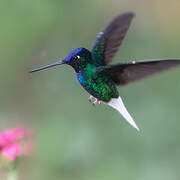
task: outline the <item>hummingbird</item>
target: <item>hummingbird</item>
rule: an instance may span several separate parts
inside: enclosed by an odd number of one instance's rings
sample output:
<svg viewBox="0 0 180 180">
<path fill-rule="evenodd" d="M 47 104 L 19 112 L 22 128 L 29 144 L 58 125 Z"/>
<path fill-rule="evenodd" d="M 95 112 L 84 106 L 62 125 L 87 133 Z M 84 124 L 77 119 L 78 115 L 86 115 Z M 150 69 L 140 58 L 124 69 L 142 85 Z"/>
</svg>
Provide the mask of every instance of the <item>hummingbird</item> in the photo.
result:
<svg viewBox="0 0 180 180">
<path fill-rule="evenodd" d="M 55 63 L 35 69 L 31 70 L 30 73 L 35 72 L 56 66 L 65 64 L 71 66 L 74 70 L 76 74 L 78 81 L 83 88 L 90 94 L 89 101 L 92 102 L 93 100 L 93 105 L 99 104 L 102 102 L 110 106 L 120 112 L 120 113 L 124 118 L 127 122 L 139 131 L 139 129 L 135 122 L 127 110 L 121 98 L 117 89 L 117 86 L 123 86 L 128 84 L 159 72 L 176 66 L 180 64 L 180 59 L 161 59 L 145 60 L 122 62 L 115 64 L 108 64 L 112 61 L 113 57 L 117 51 L 126 35 L 131 23 L 134 16 L 134 12 L 127 12 L 117 16 L 108 24 L 104 27 L 102 31 L 98 33 L 95 40 L 91 50 L 82 47 L 71 50 L 67 56 L 62 60 Z"/>
</svg>

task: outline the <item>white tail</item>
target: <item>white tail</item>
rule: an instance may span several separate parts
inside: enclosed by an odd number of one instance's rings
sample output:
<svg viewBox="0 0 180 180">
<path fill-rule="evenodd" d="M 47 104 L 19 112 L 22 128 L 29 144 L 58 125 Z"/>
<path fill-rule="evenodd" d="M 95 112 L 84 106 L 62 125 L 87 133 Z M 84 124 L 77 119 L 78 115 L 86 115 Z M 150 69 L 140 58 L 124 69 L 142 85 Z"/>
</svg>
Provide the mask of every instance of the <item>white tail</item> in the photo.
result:
<svg viewBox="0 0 180 180">
<path fill-rule="evenodd" d="M 120 96 L 117 98 L 112 98 L 107 104 L 115 109 L 120 112 L 122 116 L 126 119 L 129 124 L 130 124 L 139 131 L 139 129 L 135 122 L 131 116 L 128 112 L 124 104 L 123 103 L 123 102 Z"/>
</svg>

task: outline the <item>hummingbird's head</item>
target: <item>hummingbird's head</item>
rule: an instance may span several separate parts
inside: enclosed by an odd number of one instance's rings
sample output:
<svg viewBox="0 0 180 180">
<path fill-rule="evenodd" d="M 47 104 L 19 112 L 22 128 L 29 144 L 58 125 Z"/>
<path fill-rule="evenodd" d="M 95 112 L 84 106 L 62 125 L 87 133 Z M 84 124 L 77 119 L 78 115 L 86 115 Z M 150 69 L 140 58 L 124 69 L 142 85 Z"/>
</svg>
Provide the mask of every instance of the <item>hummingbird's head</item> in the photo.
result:
<svg viewBox="0 0 180 180">
<path fill-rule="evenodd" d="M 88 65 L 86 64 L 90 64 L 92 63 L 92 59 L 90 51 L 84 48 L 76 48 L 69 52 L 68 56 L 63 60 L 64 63 L 69 65 L 73 67 L 75 70 L 77 72 L 83 68 L 84 68 Z"/>
<path fill-rule="evenodd" d="M 53 64 L 48 65 L 46 66 L 31 70 L 30 72 L 34 72 L 49 68 L 55 66 L 65 64 L 72 66 L 76 72 L 78 72 L 83 68 L 87 66 L 88 64 L 92 64 L 92 59 L 90 51 L 84 48 L 77 48 L 72 50 L 71 50 L 65 59 L 64 59 Z"/>
</svg>

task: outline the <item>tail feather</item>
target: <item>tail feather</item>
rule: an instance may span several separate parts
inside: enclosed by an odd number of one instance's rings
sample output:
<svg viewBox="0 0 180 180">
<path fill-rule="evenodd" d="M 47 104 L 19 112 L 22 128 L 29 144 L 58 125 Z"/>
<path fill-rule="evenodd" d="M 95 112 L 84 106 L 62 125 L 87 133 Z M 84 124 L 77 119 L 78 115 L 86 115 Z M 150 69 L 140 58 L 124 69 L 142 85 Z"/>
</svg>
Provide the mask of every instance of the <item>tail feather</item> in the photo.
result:
<svg viewBox="0 0 180 180">
<path fill-rule="evenodd" d="M 131 116 L 128 112 L 120 96 L 117 98 L 112 98 L 107 104 L 115 109 L 120 112 L 122 116 L 126 119 L 129 124 L 133 126 L 133 127 L 139 131 L 139 129 L 135 122 Z"/>
</svg>

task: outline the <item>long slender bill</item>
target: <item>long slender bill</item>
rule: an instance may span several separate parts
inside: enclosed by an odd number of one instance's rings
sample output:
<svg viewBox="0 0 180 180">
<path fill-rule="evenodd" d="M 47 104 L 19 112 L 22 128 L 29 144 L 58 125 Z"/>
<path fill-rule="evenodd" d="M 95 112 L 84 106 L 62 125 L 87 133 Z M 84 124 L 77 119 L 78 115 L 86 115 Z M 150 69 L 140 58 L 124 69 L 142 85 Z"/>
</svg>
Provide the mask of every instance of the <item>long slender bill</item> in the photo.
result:
<svg viewBox="0 0 180 180">
<path fill-rule="evenodd" d="M 29 70 L 30 73 L 40 71 L 45 69 L 50 68 L 55 66 L 64 64 L 64 63 L 63 59 L 62 61 L 57 62 L 53 64 L 47 65 L 39 68 L 33 69 L 30 71 Z"/>
</svg>

